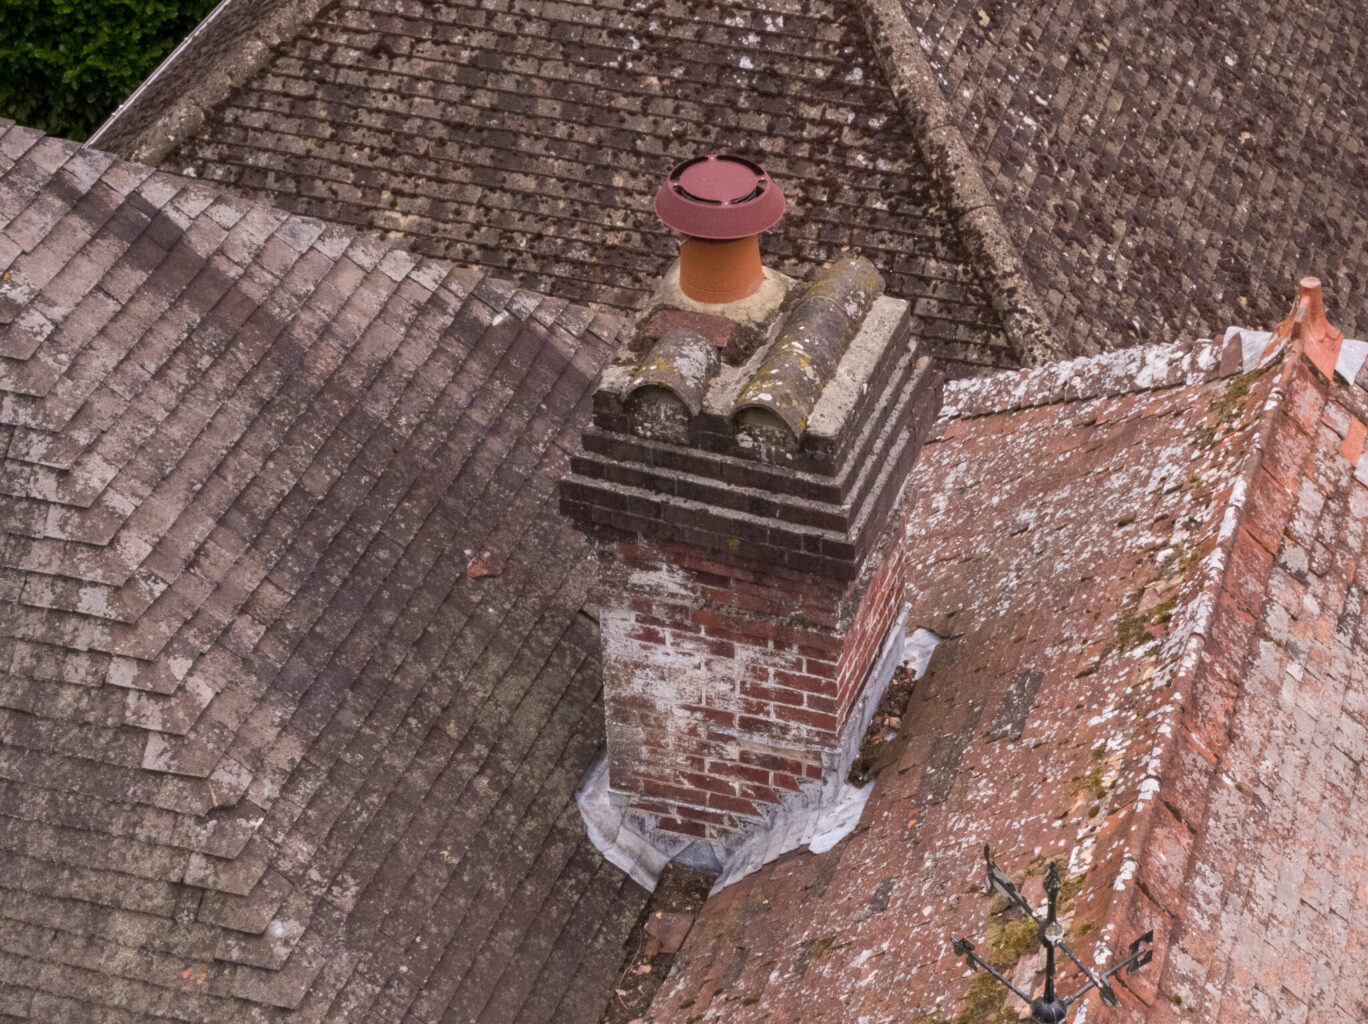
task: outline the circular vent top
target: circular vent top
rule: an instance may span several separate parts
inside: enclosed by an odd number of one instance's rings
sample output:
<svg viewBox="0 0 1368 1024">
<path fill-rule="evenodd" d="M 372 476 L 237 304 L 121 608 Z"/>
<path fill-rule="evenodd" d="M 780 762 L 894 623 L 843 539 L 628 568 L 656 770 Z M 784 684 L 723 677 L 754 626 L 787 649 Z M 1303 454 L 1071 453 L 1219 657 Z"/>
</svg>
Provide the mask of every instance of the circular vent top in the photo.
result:
<svg viewBox="0 0 1368 1024">
<path fill-rule="evenodd" d="M 690 237 L 719 240 L 744 238 L 769 229 L 782 217 L 787 205 L 783 194 L 767 173 L 751 161 L 731 155 L 710 154 L 683 162 L 675 167 L 657 193 L 654 205 L 657 217 L 670 228 Z"/>
</svg>

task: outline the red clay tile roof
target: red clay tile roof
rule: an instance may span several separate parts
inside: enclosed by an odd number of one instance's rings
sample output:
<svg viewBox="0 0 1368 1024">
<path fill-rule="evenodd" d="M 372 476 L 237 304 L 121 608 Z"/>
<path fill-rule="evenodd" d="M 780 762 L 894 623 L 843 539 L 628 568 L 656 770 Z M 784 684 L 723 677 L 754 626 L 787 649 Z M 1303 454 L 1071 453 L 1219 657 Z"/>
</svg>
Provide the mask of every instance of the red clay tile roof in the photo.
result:
<svg viewBox="0 0 1368 1024">
<path fill-rule="evenodd" d="M 603 737 L 597 628 L 583 613 L 590 546 L 557 516 L 552 498 L 599 368 L 614 348 L 619 320 L 197 184 L 0 122 L 0 824 L 0 1019 L 55 1021 L 596 1021 L 645 894 L 589 845 L 572 796 Z"/>
<path fill-rule="evenodd" d="M 782 860 L 723 891 L 706 904 L 648 1018 L 654 1022 L 725 1021 L 729 1024 L 990 1020 L 1004 991 L 984 975 L 971 983 L 949 950 L 949 936 L 966 934 L 1028 989 L 1039 980 L 1008 918 L 982 895 L 982 844 L 990 842 L 1000 863 L 1027 871 L 1026 895 L 1039 901 L 1041 865 L 1055 857 L 1067 865 L 1067 922 L 1086 959 L 1108 960 L 1149 927 L 1157 930 L 1155 963 L 1125 980 L 1122 1010 L 1100 1011 L 1105 1021 L 1211 1021 L 1360 1020 L 1368 1009 L 1368 927 L 1359 911 L 1367 885 L 1368 822 L 1361 814 L 1368 692 L 1356 667 L 1368 652 L 1368 566 L 1357 557 L 1368 522 L 1368 463 L 1360 463 L 1368 396 L 1361 388 L 1324 382 L 1296 350 L 1259 375 L 1211 377 L 1190 370 L 1216 364 L 1220 346 L 1146 349 L 949 387 L 949 423 L 912 471 L 909 521 L 911 623 L 946 636 L 906 712 L 900 750 L 879 776 L 859 830 L 827 854 Z"/>
<path fill-rule="evenodd" d="M 494 268 L 536 290 L 584 302 L 634 309 L 675 253 L 675 240 L 655 220 L 650 200 L 666 173 L 680 159 L 720 148 L 758 159 L 789 194 L 789 214 L 762 242 L 769 263 L 800 278 L 851 246 L 878 264 L 893 295 L 913 301 L 915 326 L 957 374 L 1016 364 L 993 311 L 939 202 L 939 193 L 879 72 L 858 17 L 848 0 L 796 5 L 778 0 L 741 8 L 694 0 L 673 6 L 574 2 L 501 5 L 458 0 L 397 6 L 377 0 L 340 0 L 281 42 L 274 57 L 229 96 L 162 165 L 262 195 L 293 211 L 384 231 L 416 251 Z"/>
<path fill-rule="evenodd" d="M 1202 336 L 1233 321 L 1272 324 L 1282 316 L 1287 281 L 1316 272 L 1339 302 L 1341 327 L 1354 338 L 1367 335 L 1364 191 L 1368 186 L 1368 112 L 1360 99 L 1368 83 L 1368 7 L 1353 0 L 1272 2 L 1259 0 L 1138 4 L 1115 0 L 1018 4 L 995 0 L 900 0 L 957 124 L 980 168 L 1064 350 L 1124 347 L 1145 339 Z"/>
</svg>

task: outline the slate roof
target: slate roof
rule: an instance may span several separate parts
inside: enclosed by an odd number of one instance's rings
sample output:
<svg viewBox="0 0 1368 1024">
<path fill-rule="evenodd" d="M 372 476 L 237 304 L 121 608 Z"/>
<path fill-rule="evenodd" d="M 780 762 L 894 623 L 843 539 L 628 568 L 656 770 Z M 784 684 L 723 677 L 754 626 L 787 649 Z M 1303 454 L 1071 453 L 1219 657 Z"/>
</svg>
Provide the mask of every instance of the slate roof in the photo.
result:
<svg viewBox="0 0 1368 1024">
<path fill-rule="evenodd" d="M 1363 765 L 1368 696 L 1359 668 L 1368 643 L 1364 606 L 1368 567 L 1359 557 L 1368 518 L 1368 463 L 1361 461 L 1368 397 L 1361 388 L 1317 378 L 1295 349 L 1264 372 L 1230 376 L 1240 357 L 1229 345 L 1202 343 L 1145 349 L 949 385 L 942 437 L 925 447 L 909 481 L 910 623 L 946 637 L 918 685 L 855 835 L 822 856 L 794 855 L 727 888 L 707 902 L 648 1017 L 651 1022 L 781 1023 L 994 1021 L 1006 991 L 981 973 L 974 982 L 948 948 L 950 935 L 968 935 L 1027 990 L 1040 981 L 1005 908 L 982 896 L 982 844 L 1040 900 L 1043 863 L 1058 857 L 1068 881 L 1064 908 L 1071 938 L 1087 959 L 1105 963 L 1148 928 L 1156 929 L 1155 963 L 1124 981 L 1121 1009 L 1099 1011 L 1112 1022 L 1359 1020 L 1368 1009 L 1368 927 L 1361 914 L 1368 822 L 1354 810 L 1368 795 Z"/>
<path fill-rule="evenodd" d="M 360 236 L 0 121 L 0 795 L 0 1019 L 50 1021 L 596 1021 L 645 894 L 590 846 L 572 796 L 603 738 L 597 627 L 581 610 L 592 571 L 590 546 L 556 514 L 553 496 L 600 366 L 614 349 L 620 320 Z"/>
<path fill-rule="evenodd" d="M 791 205 L 784 222 L 762 240 L 767 262 L 801 279 L 849 247 L 871 259 L 886 277 L 890 294 L 913 301 L 916 330 L 944 357 L 952 374 L 1017 364 L 908 129 L 879 71 L 854 4 L 844 0 L 800 4 L 773 0 L 733 8 L 699 0 L 664 3 L 491 3 L 468 0 L 397 5 L 387 0 L 342 0 L 305 19 L 254 73 L 231 72 L 238 85 L 160 165 L 268 196 L 285 209 L 382 231 L 415 251 L 498 269 L 540 292 L 621 309 L 638 307 L 674 255 L 675 243 L 655 220 L 650 200 L 671 165 L 705 150 L 733 151 L 758 159 L 786 191 Z M 190 49 L 170 77 L 217 66 Z"/>
<path fill-rule="evenodd" d="M 1368 7 L 1350 0 L 1325 3 L 1222 0 L 1137 5 L 1113 0 L 1012 4 L 998 0 L 900 0 L 956 124 L 982 173 L 1064 352 L 1124 347 L 1147 339 L 1204 336 L 1237 322 L 1272 324 L 1282 316 L 1286 283 L 1308 272 L 1319 275 L 1339 302 L 1342 329 L 1355 338 L 1367 334 L 1368 264 L 1365 260 L 1368 114 L 1359 99 L 1368 83 Z"/>
</svg>

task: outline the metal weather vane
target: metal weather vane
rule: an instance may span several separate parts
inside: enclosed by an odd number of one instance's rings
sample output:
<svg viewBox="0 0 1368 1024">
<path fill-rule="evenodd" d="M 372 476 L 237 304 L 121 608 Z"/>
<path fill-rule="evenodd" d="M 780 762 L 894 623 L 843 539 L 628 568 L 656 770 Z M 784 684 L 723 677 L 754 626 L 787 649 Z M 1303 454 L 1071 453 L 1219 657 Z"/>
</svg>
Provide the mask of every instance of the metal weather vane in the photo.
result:
<svg viewBox="0 0 1368 1024">
<path fill-rule="evenodd" d="M 1099 974 L 1087 967 L 1064 942 L 1064 928 L 1057 918 L 1057 901 L 1062 885 L 1055 863 L 1049 863 L 1043 882 L 1048 901 L 1047 917 L 1042 921 L 1009 877 L 993 861 L 989 847 L 984 845 L 988 888 L 996 892 L 1037 925 L 1039 940 L 1046 950 L 1045 986 L 1041 996 L 1034 998 L 1019 989 L 1007 978 L 974 952 L 974 944 L 964 938 L 954 939 L 951 946 L 957 956 L 963 956 L 971 971 L 982 968 L 1030 1006 L 1032 1024 L 1061 1024 L 1066 1020 L 1069 1007 L 1093 988 L 1097 988 L 1103 1004 L 1109 1007 L 1119 1006 L 1119 1000 L 1109 980 L 1124 968 L 1131 975 L 1152 960 L 1153 931 L 1149 931 L 1131 943 L 1127 956 Z M 1087 983 L 1075 993 L 1060 998 L 1055 989 L 1056 950 L 1062 951 L 1086 977 Z"/>
</svg>

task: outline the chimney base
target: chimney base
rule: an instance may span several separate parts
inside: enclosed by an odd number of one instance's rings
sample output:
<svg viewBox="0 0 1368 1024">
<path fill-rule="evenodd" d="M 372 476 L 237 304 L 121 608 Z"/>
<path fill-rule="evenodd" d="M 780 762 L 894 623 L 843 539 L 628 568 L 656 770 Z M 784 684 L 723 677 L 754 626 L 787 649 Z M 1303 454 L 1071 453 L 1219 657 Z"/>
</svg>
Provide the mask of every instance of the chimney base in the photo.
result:
<svg viewBox="0 0 1368 1024">
<path fill-rule="evenodd" d="M 650 311 L 662 308 L 673 308 L 725 317 L 737 323 L 751 327 L 763 327 L 783 303 L 797 281 L 769 267 L 762 267 L 763 278 L 757 289 L 744 299 L 733 302 L 705 302 L 690 297 L 681 286 L 681 260 L 676 260 L 667 270 L 653 295 L 643 308 Z"/>
<path fill-rule="evenodd" d="M 855 828 L 874 785 L 854 786 L 845 781 L 876 709 L 898 665 L 910 660 L 917 678 L 925 671 L 927 661 L 911 654 L 906 646 L 909 605 L 902 604 L 898 617 L 887 630 L 857 702 L 851 710 L 837 745 L 822 754 L 820 776 L 806 780 L 794 791 L 785 793 L 780 804 L 766 808 L 765 824 L 742 831 L 722 831 L 704 836 L 683 835 L 664 826 L 661 817 L 634 806 L 634 794 L 612 787 L 607 753 L 588 772 L 576 798 L 590 838 L 603 855 L 646 889 L 653 890 L 666 864 L 671 861 L 715 876 L 714 893 L 789 852 L 809 845 L 814 852 L 824 852 Z"/>
</svg>

